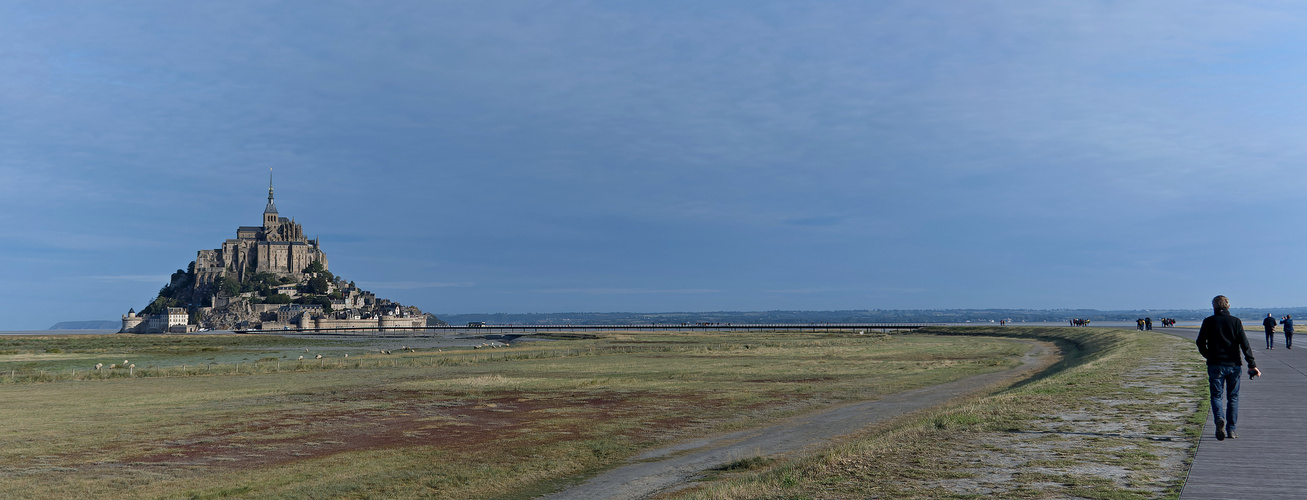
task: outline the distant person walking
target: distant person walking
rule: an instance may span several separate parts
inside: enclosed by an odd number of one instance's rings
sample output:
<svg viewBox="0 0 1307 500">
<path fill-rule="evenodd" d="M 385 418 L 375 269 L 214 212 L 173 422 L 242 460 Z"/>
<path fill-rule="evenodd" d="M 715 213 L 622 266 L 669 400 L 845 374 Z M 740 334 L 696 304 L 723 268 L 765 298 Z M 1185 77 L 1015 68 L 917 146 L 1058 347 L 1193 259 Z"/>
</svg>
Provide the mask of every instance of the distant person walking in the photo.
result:
<svg viewBox="0 0 1307 500">
<path fill-rule="evenodd" d="M 1286 339 L 1286 348 L 1291 349 L 1292 340 L 1292 336 L 1294 332 L 1293 327 L 1293 321 L 1290 315 L 1285 315 L 1281 322 L 1284 327 L 1284 332 Z"/>
<path fill-rule="evenodd" d="M 1242 366 L 1240 354 L 1247 360 L 1250 378 L 1262 374 L 1256 364 L 1241 321 L 1229 313 L 1229 299 L 1221 294 L 1212 299 L 1214 314 L 1203 320 L 1196 341 L 1200 353 L 1206 360 L 1209 381 L 1210 401 L 1216 425 L 1215 437 L 1219 441 L 1228 437 L 1237 438 L 1236 429 L 1238 410 L 1238 399 Z"/>
<path fill-rule="evenodd" d="M 1273 349 L 1273 341 L 1274 331 L 1277 324 L 1277 321 L 1273 318 L 1271 313 L 1268 313 L 1266 318 L 1263 321 L 1266 337 L 1266 345 L 1267 349 Z"/>
<path fill-rule="evenodd" d="M 1150 331 L 1152 330 L 1152 322 L 1151 317 L 1146 317 L 1144 320 L 1145 330 Z"/>
</svg>

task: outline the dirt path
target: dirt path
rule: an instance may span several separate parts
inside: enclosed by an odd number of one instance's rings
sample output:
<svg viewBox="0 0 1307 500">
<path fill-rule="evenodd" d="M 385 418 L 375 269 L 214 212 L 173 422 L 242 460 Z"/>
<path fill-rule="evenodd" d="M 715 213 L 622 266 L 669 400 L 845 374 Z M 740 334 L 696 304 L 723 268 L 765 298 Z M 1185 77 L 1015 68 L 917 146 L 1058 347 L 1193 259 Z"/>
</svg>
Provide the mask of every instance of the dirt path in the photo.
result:
<svg viewBox="0 0 1307 500">
<path fill-rule="evenodd" d="M 708 469 L 749 457 L 777 455 L 823 447 L 835 438 L 856 432 L 870 425 L 887 421 L 911 412 L 937 406 L 959 397 L 974 393 L 999 382 L 1027 375 L 1052 363 L 1056 356 L 1049 356 L 1055 349 L 1049 344 L 1028 342 L 1033 348 L 1023 356 L 1022 365 L 1009 370 L 976 376 L 944 384 L 886 396 L 882 399 L 833 408 L 793 418 L 773 426 L 736 432 L 687 442 L 647 452 L 633 458 L 632 463 L 607 472 L 559 493 L 543 497 L 547 499 L 643 499 L 658 493 L 681 488 Z"/>
</svg>

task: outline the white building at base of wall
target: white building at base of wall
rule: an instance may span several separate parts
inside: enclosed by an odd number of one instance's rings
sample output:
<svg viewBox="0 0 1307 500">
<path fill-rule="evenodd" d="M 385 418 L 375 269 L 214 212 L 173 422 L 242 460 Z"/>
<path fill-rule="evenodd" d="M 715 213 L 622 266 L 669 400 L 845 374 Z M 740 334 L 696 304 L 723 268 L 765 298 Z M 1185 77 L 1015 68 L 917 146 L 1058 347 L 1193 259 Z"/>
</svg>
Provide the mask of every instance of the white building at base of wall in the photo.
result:
<svg viewBox="0 0 1307 500">
<path fill-rule="evenodd" d="M 197 325 L 189 324 L 189 314 L 186 308 L 169 307 L 163 313 L 147 316 L 143 316 L 132 310 L 122 316 L 122 327 L 118 333 L 185 333 L 197 331 Z"/>
</svg>

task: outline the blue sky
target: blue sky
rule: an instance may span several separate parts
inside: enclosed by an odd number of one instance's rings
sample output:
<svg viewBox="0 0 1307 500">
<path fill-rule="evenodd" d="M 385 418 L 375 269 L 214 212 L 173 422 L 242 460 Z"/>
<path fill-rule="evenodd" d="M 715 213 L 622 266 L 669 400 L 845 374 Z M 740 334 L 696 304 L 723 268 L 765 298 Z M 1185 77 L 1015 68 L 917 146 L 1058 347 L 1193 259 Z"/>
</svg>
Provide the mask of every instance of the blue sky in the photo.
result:
<svg viewBox="0 0 1307 500">
<path fill-rule="evenodd" d="M 276 170 L 277 207 L 322 240 L 333 271 L 381 295 L 437 313 L 912 308 L 1200 308 L 1222 292 L 1238 306 L 1306 305 L 1302 192 L 1307 184 L 1305 8 L 1293 2 L 748 1 L 733 2 L 438 1 L 390 2 L 4 2 L 0 7 L 0 329 L 40 329 L 60 320 L 111 319 L 147 303 L 172 272 L 261 218 L 269 166 Z"/>
</svg>

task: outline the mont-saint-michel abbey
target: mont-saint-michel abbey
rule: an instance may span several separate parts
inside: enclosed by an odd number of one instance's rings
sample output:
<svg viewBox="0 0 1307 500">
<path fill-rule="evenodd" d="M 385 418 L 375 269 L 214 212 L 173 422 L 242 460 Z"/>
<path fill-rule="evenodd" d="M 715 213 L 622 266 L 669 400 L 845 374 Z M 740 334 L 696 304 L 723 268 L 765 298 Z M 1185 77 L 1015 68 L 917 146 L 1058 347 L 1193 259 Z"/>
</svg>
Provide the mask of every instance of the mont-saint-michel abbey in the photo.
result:
<svg viewBox="0 0 1307 500">
<path fill-rule="evenodd" d="M 255 329 L 266 330 L 347 328 L 380 330 L 422 327 L 438 320 L 413 307 L 383 299 L 335 276 L 328 270 L 328 260 L 317 239 L 307 239 L 300 223 L 278 215 L 271 179 L 261 226 L 238 226 L 235 238 L 224 241 L 220 248 L 200 250 L 186 270 L 179 269 L 155 299 L 139 313 L 133 308 L 123 315 L 121 333 L 182 333 L 208 329 Z"/>
<path fill-rule="evenodd" d="M 263 226 L 242 226 L 238 228 L 236 238 L 226 240 L 219 249 L 200 250 L 195 261 L 196 285 L 211 284 L 219 277 L 228 276 L 243 282 L 256 273 L 267 273 L 299 279 L 303 277 L 303 270 L 316 261 L 324 270 L 328 268 L 326 255 L 321 251 L 318 240 L 309 240 L 304 235 L 301 225 L 292 220 L 280 216 L 275 205 L 273 188 L 270 182 L 267 205 L 263 213 Z"/>
</svg>

